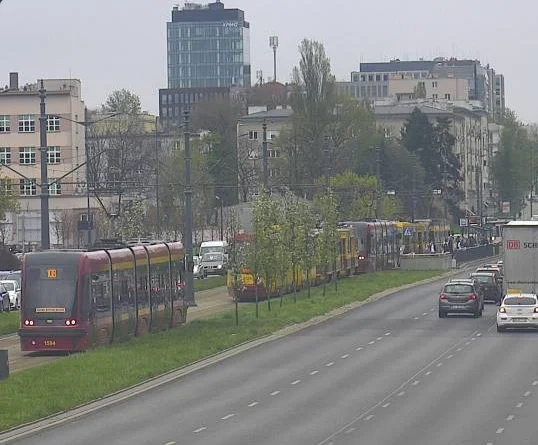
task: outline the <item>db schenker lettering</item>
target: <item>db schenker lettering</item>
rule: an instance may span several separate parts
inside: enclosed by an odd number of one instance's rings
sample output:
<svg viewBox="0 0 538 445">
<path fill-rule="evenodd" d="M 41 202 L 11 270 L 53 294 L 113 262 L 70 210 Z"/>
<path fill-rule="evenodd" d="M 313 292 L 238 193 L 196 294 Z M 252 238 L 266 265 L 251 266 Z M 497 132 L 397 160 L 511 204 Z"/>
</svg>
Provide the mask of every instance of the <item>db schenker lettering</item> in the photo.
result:
<svg viewBox="0 0 538 445">
<path fill-rule="evenodd" d="M 538 248 L 538 242 L 524 242 L 523 245 L 524 248 Z"/>
</svg>

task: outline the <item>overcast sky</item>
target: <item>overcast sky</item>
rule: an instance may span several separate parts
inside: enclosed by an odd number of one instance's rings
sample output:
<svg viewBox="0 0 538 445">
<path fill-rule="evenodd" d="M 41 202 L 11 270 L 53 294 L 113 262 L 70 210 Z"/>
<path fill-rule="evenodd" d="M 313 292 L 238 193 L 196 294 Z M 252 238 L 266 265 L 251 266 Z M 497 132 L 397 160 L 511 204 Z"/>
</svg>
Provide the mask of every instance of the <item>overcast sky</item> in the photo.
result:
<svg viewBox="0 0 538 445">
<path fill-rule="evenodd" d="M 332 63 L 333 72 L 339 80 L 349 80 L 351 71 L 358 70 L 360 62 L 388 61 L 392 58 L 415 60 L 421 57 L 429 59 L 437 56 L 480 59 L 505 75 L 506 103 L 526 122 L 538 122 L 538 92 L 536 76 L 538 70 L 537 3 L 533 0 L 455 0 L 440 2 L 421 0 L 406 1 L 396 0 L 223 0 L 225 7 L 243 9 L 251 26 L 252 73 L 262 69 L 265 77 L 272 76 L 272 52 L 268 44 L 269 35 L 278 35 L 280 42 L 278 53 L 278 81 L 288 81 L 293 67 L 298 62 L 298 45 L 303 38 L 319 40 L 324 44 Z M 0 57 L 0 87 L 8 83 L 9 71 L 18 71 L 21 83 L 34 82 L 39 78 L 79 78 L 82 82 L 84 99 L 90 108 L 103 103 L 110 92 L 125 87 L 141 97 L 143 108 L 153 113 L 158 112 L 158 88 L 167 88 L 166 43 L 166 22 L 171 20 L 171 8 L 178 2 L 182 7 L 184 2 L 165 0 L 3 0 L 0 4 L 0 39 L 2 46 Z"/>
</svg>

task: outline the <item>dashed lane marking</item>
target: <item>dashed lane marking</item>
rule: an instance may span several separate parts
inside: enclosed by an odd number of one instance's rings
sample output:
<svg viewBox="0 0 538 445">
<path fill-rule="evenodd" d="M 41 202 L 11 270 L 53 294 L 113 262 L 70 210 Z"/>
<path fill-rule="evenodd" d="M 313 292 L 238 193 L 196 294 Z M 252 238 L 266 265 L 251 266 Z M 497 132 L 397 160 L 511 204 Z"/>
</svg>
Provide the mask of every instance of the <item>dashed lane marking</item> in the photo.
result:
<svg viewBox="0 0 538 445">
<path fill-rule="evenodd" d="M 427 316 L 428 314 L 429 313 L 425 312 L 421 314 L 424 316 Z"/>
<path fill-rule="evenodd" d="M 367 416 L 367 418 L 366 416 L 364 420 L 367 421 L 371 420 L 374 416 L 375 415 L 371 414 Z"/>
<path fill-rule="evenodd" d="M 231 413 L 221 418 L 221 420 L 225 421 L 235 416 L 235 414 Z"/>
<path fill-rule="evenodd" d="M 402 391 L 398 393 L 397 396 L 401 397 L 401 396 L 405 395 L 405 391 Z"/>
<path fill-rule="evenodd" d="M 522 401 L 521 403 L 520 401 L 516 406 L 516 408 L 521 408 L 523 405 Z"/>
<path fill-rule="evenodd" d="M 464 344 L 469 345 L 472 343 L 469 341 Z"/>
<path fill-rule="evenodd" d="M 376 342 L 373 340 L 367 343 L 370 345 L 372 345 Z"/>
<path fill-rule="evenodd" d="M 428 371 L 424 374 L 427 376 L 431 375 L 432 373 L 432 371 Z"/>
<path fill-rule="evenodd" d="M 291 381 L 291 385 L 296 385 L 300 383 L 302 381 L 300 380 L 296 380 L 292 382 Z"/>
<path fill-rule="evenodd" d="M 172 441 L 171 442 L 167 442 L 166 444 L 163 445 L 176 445 L 176 442 Z"/>
<path fill-rule="evenodd" d="M 419 317 L 414 317 L 414 320 L 419 320 Z"/>
<path fill-rule="evenodd" d="M 341 356 L 342 359 L 346 359 L 351 355 L 349 354 L 345 354 Z"/>
<path fill-rule="evenodd" d="M 314 370 L 309 373 L 312 377 L 313 376 L 319 373 L 319 372 L 318 370 Z"/>
<path fill-rule="evenodd" d="M 388 408 L 386 407 L 390 406 L 390 402 L 388 402 L 383 405 L 381 406 L 384 408 Z"/>
<path fill-rule="evenodd" d="M 193 429 L 193 433 L 199 433 L 207 429 L 206 427 L 202 427 L 198 428 L 194 430 Z"/>
<path fill-rule="evenodd" d="M 350 434 L 355 431 L 356 431 L 356 428 L 352 427 L 350 428 L 343 433 L 347 434 Z"/>
<path fill-rule="evenodd" d="M 524 393 L 524 397 L 529 397 L 527 396 L 531 395 L 531 391 L 527 391 Z"/>
<path fill-rule="evenodd" d="M 480 337 L 482 334 L 481 333 L 477 333 L 477 337 Z"/>
<path fill-rule="evenodd" d="M 416 386 L 421 383 L 419 382 L 421 381 L 416 380 L 412 383 L 412 386 Z"/>
<path fill-rule="evenodd" d="M 452 354 L 448 356 L 447 355 L 447 359 L 450 359 L 454 357 Z"/>
<path fill-rule="evenodd" d="M 440 363 L 436 363 L 438 364 L 435 366 L 440 367 L 444 364 L 442 362 L 438 362 Z"/>
<path fill-rule="evenodd" d="M 462 350 L 462 348 L 457 348 L 456 352 L 461 352 Z"/>
<path fill-rule="evenodd" d="M 392 335 L 391 334 L 391 332 L 387 332 L 383 335 L 388 336 Z"/>
<path fill-rule="evenodd" d="M 534 381 L 532 384 L 532 386 L 537 386 L 538 385 L 538 381 Z"/>
<path fill-rule="evenodd" d="M 255 401 L 253 403 L 252 401 L 249 405 L 248 403 L 248 407 L 253 407 L 259 404 L 259 402 Z"/>
<path fill-rule="evenodd" d="M 513 420 L 515 416 L 514 415 L 510 415 L 505 419 L 508 421 L 509 421 Z"/>
<path fill-rule="evenodd" d="M 501 434 L 504 430 L 504 428 L 500 427 L 502 428 L 498 428 L 496 432 L 496 434 Z"/>
<path fill-rule="evenodd" d="M 384 338 L 382 337 L 377 337 L 376 340 L 378 341 L 380 341 Z"/>
<path fill-rule="evenodd" d="M 275 391 L 270 394 L 271 396 L 275 396 L 279 394 L 281 392 L 277 390 L 278 391 Z"/>
<path fill-rule="evenodd" d="M 334 365 L 334 362 L 330 362 L 325 365 L 326 367 L 330 367 Z"/>
<path fill-rule="evenodd" d="M 359 351 L 363 349 L 363 347 L 361 346 L 358 347 L 354 350 Z"/>
</svg>

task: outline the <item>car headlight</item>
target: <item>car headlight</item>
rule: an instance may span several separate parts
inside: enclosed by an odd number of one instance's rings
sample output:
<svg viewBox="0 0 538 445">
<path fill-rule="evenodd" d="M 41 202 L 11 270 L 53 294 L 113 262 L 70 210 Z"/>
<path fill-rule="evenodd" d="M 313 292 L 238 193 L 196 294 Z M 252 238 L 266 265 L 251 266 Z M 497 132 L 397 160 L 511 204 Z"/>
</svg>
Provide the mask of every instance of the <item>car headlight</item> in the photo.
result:
<svg viewBox="0 0 538 445">
<path fill-rule="evenodd" d="M 499 310 L 500 313 L 506 313 L 506 308 L 504 307 L 500 307 Z"/>
<path fill-rule="evenodd" d="M 222 269 L 222 265 L 219 264 L 217 267 L 218 269 Z"/>
</svg>

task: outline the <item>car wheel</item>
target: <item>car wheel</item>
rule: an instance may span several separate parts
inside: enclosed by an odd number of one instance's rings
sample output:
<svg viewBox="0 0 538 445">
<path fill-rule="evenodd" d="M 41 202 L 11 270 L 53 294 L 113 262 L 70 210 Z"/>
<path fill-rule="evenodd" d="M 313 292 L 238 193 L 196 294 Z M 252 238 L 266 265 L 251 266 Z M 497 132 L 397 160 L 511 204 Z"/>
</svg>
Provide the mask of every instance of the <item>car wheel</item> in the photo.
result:
<svg viewBox="0 0 538 445">
<path fill-rule="evenodd" d="M 500 332 L 505 332 L 505 328 L 503 327 L 501 327 L 497 325 L 497 332 L 502 333 Z"/>
<path fill-rule="evenodd" d="M 439 318 L 445 318 L 446 316 L 446 312 L 445 312 L 441 310 L 440 309 L 438 314 Z"/>
</svg>

